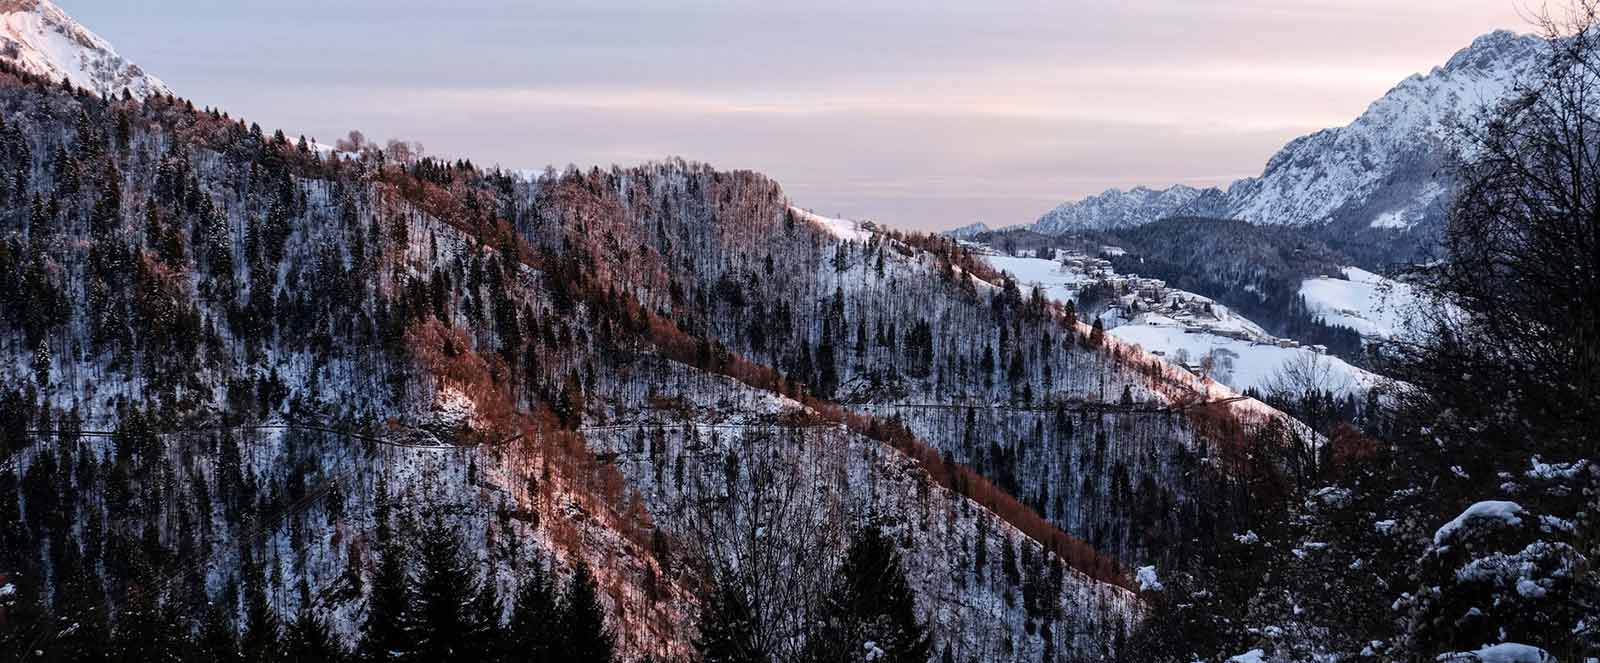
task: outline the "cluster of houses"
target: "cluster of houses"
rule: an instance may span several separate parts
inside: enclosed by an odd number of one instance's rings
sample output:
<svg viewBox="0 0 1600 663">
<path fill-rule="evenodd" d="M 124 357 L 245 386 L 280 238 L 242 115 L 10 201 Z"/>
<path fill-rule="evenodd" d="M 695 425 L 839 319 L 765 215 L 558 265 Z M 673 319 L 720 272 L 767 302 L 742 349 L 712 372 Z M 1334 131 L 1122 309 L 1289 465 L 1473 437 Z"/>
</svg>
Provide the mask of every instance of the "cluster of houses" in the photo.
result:
<svg viewBox="0 0 1600 663">
<path fill-rule="evenodd" d="M 1070 253 L 1057 259 L 1064 270 L 1081 274 L 1088 278 L 1078 286 L 1085 287 L 1092 283 L 1108 284 L 1118 294 L 1112 308 L 1101 318 L 1113 323 L 1127 324 L 1176 322 L 1184 328 L 1185 333 L 1210 334 L 1259 345 L 1274 345 L 1284 348 L 1301 347 L 1298 341 L 1273 337 L 1252 323 L 1229 314 L 1226 308 L 1207 298 L 1188 292 L 1168 288 L 1166 282 L 1160 279 L 1142 277 L 1137 274 L 1119 274 L 1114 271 L 1109 260 Z M 1308 349 L 1325 355 L 1328 349 L 1322 345 L 1307 345 Z"/>
<path fill-rule="evenodd" d="M 1117 277 L 1113 269 L 1110 261 L 1102 258 L 1090 257 L 1077 254 L 1063 256 L 1059 261 L 1065 268 L 1098 279 L 1104 278 L 1108 279 Z"/>
</svg>

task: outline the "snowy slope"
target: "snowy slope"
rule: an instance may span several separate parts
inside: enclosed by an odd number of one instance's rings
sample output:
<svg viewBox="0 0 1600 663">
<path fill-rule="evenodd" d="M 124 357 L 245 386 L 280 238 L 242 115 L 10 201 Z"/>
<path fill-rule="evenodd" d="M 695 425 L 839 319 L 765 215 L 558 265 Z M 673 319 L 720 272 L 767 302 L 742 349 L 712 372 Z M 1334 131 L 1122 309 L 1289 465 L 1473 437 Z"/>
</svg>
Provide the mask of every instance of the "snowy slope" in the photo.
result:
<svg viewBox="0 0 1600 663">
<path fill-rule="evenodd" d="M 1546 47 L 1537 36 L 1498 31 L 1481 36 L 1430 73 L 1408 76 L 1347 126 L 1322 130 L 1291 141 L 1270 158 L 1261 176 L 1239 180 L 1227 187 L 1199 190 L 1179 184 L 1159 191 L 1140 187 L 1127 192 L 1114 189 L 1083 200 L 1066 203 L 1041 216 L 1032 229 L 1053 234 L 1086 229 L 1113 229 L 1173 216 L 1208 216 L 1238 218 L 1266 224 L 1309 225 L 1342 220 L 1364 227 L 1403 229 L 1440 214 L 1452 186 L 1442 172 L 1450 123 L 1506 98 L 1537 63 Z"/>
<path fill-rule="evenodd" d="M 1173 363 L 1199 365 L 1204 357 L 1215 354 L 1216 367 L 1209 376 L 1239 392 L 1252 388 L 1263 389 L 1285 363 L 1310 361 L 1325 362 L 1336 383 L 1328 386 L 1338 393 L 1367 391 L 1383 378 L 1333 356 L 1324 356 L 1307 347 L 1283 347 L 1257 324 L 1206 297 L 1176 289 L 1167 289 L 1164 299 L 1186 301 L 1185 311 L 1207 304 L 1209 313 L 1177 313 L 1146 310 L 1126 316 L 1115 307 L 1100 317 L 1110 335 L 1141 347 Z M 1345 324 L 1365 334 L 1386 336 L 1400 325 L 1400 313 L 1385 294 L 1395 292 L 1394 300 L 1410 300 L 1409 288 L 1360 269 L 1348 268 L 1349 281 L 1329 279 L 1307 280 L 1302 289 L 1309 305 L 1325 314 L 1331 324 Z M 1098 279 L 1120 280 L 1122 276 L 1102 273 L 1098 278 L 1051 260 L 985 254 L 985 260 L 1027 286 L 1040 289 L 1045 297 L 1060 302 L 1075 301 L 1080 289 Z"/>
<path fill-rule="evenodd" d="M 68 78 L 73 84 L 103 96 L 119 94 L 125 89 L 136 97 L 172 94 L 166 84 L 118 54 L 109 42 L 82 26 L 49 0 L 0 0 L 0 56 L 14 63 L 26 71 L 57 81 Z"/>
<path fill-rule="evenodd" d="M 1212 353 L 1228 359 L 1212 374 L 1217 380 L 1239 391 L 1255 388 L 1265 391 L 1274 374 L 1288 362 L 1311 360 L 1328 363 L 1328 367 L 1337 384 L 1330 385 L 1332 391 L 1340 394 L 1366 392 L 1382 380 L 1379 376 L 1351 365 L 1336 356 L 1317 354 L 1305 347 L 1287 348 L 1250 342 L 1208 333 L 1190 333 L 1182 326 L 1152 322 L 1140 324 L 1125 324 L 1109 330 L 1109 334 L 1153 351 L 1159 350 L 1167 357 L 1177 357 L 1180 350 L 1194 363 Z"/>
<path fill-rule="evenodd" d="M 1404 330 L 1408 312 L 1417 305 L 1416 296 L 1411 286 L 1355 267 L 1345 267 L 1343 271 L 1345 278 L 1316 278 L 1303 281 L 1299 293 L 1304 297 L 1309 308 L 1325 318 L 1327 324 L 1344 326 L 1354 330 L 1364 337 L 1381 339 L 1390 338 Z"/>
<path fill-rule="evenodd" d="M 767 504 L 765 494 L 787 494 L 773 486 L 802 486 L 800 494 L 839 511 L 846 522 L 864 522 L 879 514 L 894 514 L 883 525 L 902 545 L 907 577 L 918 598 L 918 618 L 938 633 L 935 652 L 947 647 L 961 660 L 1038 660 L 1046 648 L 1041 636 L 1027 625 L 1031 616 L 998 566 L 998 553 L 980 568 L 966 558 L 979 539 L 996 551 L 1013 544 L 1043 559 L 1045 548 L 968 498 L 927 482 L 911 457 L 837 426 L 790 427 L 778 423 L 804 414 L 799 403 L 747 387 L 731 379 L 711 379 L 694 392 L 683 392 L 675 408 L 654 408 L 646 399 L 618 404 L 608 425 L 585 427 L 589 446 L 606 454 L 637 489 L 654 522 L 681 535 L 685 549 L 705 547 L 724 555 L 740 550 L 716 536 L 716 542 L 696 540 L 697 524 L 708 518 L 729 518 L 717 531 L 742 531 L 735 524 L 751 516 L 737 512 Z M 1142 610 L 1134 594 L 1062 565 L 1054 600 L 1044 599 L 1073 629 L 1060 632 L 1058 646 L 1067 651 L 1091 651 L 1096 637 L 1133 624 Z M 766 507 L 758 537 L 769 524 L 776 529 L 803 529 L 812 532 L 811 546 L 785 566 L 799 571 L 782 574 L 785 587 L 818 582 L 823 561 L 842 554 L 847 530 L 835 521 L 817 521 L 807 508 Z M 737 489 L 728 487 L 725 468 L 730 457 L 738 460 Z M 669 365 L 664 369 L 676 374 L 686 367 Z M 716 503 L 716 512 L 707 512 L 706 503 Z"/>
<path fill-rule="evenodd" d="M 1340 212 L 1366 212 L 1368 225 L 1409 226 L 1437 206 L 1450 185 L 1433 171 L 1453 118 L 1467 119 L 1481 108 L 1507 98 L 1517 81 L 1535 65 L 1544 47 L 1536 36 L 1498 31 L 1482 36 L 1427 75 L 1413 75 L 1400 83 L 1348 126 L 1321 131 L 1292 141 L 1269 160 L 1262 177 L 1238 181 L 1228 189 L 1230 216 L 1258 222 L 1303 225 L 1330 220 Z"/>
<path fill-rule="evenodd" d="M 868 231 L 863 229 L 862 223 L 854 220 L 828 217 L 797 207 L 791 207 L 792 211 L 801 218 L 816 224 L 835 237 L 846 240 L 859 242 L 864 241 L 869 237 Z"/>
<path fill-rule="evenodd" d="M 995 268 L 1010 274 L 1023 284 L 1043 290 L 1042 294 L 1055 301 L 1066 302 L 1075 298 L 1077 289 L 1093 279 L 1084 273 L 1062 268 L 1061 264 L 1054 261 L 1037 258 L 1005 256 L 1001 255 L 986 255 L 985 260 Z"/>
</svg>

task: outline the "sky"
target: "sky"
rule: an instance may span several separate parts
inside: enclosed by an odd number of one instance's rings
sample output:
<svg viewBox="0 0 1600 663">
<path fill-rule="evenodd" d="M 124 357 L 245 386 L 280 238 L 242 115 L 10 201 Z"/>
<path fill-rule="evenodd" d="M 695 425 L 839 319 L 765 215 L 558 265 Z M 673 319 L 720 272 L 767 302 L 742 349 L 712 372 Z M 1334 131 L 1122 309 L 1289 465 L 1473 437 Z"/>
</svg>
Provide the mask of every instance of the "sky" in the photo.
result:
<svg viewBox="0 0 1600 663">
<path fill-rule="evenodd" d="M 1321 128 L 1346 124 L 1402 78 L 1438 66 L 1478 35 L 1499 28 L 1527 31 L 1528 0 L 1150 0 L 1024 2 L 921 0 L 534 2 L 503 0 L 57 0 L 58 5 L 185 97 L 276 129 L 329 142 L 355 128 L 372 138 L 418 141 L 432 154 L 510 168 L 630 165 L 672 156 L 766 173 L 781 184 L 793 203 L 819 212 L 931 231 L 982 221 L 995 227 L 1029 222 L 1057 204 L 1115 187 L 1222 184 L 1254 174 L 1286 140 Z"/>
</svg>

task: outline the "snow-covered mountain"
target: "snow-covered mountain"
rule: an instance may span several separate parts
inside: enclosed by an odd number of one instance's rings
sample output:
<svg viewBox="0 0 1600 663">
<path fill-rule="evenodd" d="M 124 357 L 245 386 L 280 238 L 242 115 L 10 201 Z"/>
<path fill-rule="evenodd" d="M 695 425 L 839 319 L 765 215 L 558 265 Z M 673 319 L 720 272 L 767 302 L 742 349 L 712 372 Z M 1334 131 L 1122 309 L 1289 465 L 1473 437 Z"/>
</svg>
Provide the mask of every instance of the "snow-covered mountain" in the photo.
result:
<svg viewBox="0 0 1600 663">
<path fill-rule="evenodd" d="M 1126 191 L 1114 188 L 1094 196 L 1062 204 L 1046 213 L 1032 228 L 1040 233 L 1058 234 L 1075 230 L 1105 230 L 1134 226 L 1180 214 L 1201 215 L 1189 210 L 1213 208 L 1222 195 L 1215 189 L 1200 189 L 1184 185 L 1174 185 L 1163 190 L 1139 186 Z"/>
<path fill-rule="evenodd" d="M 75 85 L 104 96 L 118 94 L 127 89 L 135 97 L 172 94 L 167 85 L 117 53 L 110 43 L 76 21 L 49 0 L 0 0 L 0 57 L 13 62 L 24 70 L 57 81 L 68 79 Z"/>
<path fill-rule="evenodd" d="M 1319 131 L 1291 141 L 1269 159 L 1261 176 L 1235 181 L 1225 189 L 1176 185 L 1160 190 L 1138 187 L 1126 192 L 1114 189 L 1082 200 L 1065 203 L 1046 213 L 1032 226 L 1035 231 L 1054 234 L 1087 229 L 1115 229 L 1173 216 L 1204 216 L 1238 218 L 1260 223 L 1306 226 L 1337 222 L 1348 226 L 1405 229 L 1442 216 L 1444 200 L 1453 186 L 1444 172 L 1450 123 L 1506 98 L 1539 60 L 1546 47 L 1538 36 L 1498 31 L 1481 36 L 1430 73 L 1408 76 L 1348 125 Z"/>
<path fill-rule="evenodd" d="M 947 236 L 958 239 L 966 239 L 989 231 L 992 229 L 983 222 L 977 222 L 945 231 L 942 233 Z"/>
<path fill-rule="evenodd" d="M 1124 651 L 1146 608 L 1126 569 L 1183 562 L 1172 542 L 1196 539 L 1197 512 L 1231 502 L 1203 453 L 1226 442 L 1197 423 L 1260 426 L 1284 416 L 1126 347 L 1017 287 L 948 239 L 913 235 L 798 210 L 771 179 L 682 161 L 530 179 L 429 160 L 402 166 L 366 149 L 339 159 L 178 100 L 76 94 L 8 65 L 0 79 L 0 107 L 41 110 L 8 114 L 0 142 L 3 200 L 58 200 L 57 207 L 7 205 L 0 222 L 0 458 L 0 525 L 31 517 L 38 527 L 0 527 L 0 569 L 23 550 L 28 578 L 0 608 L 48 598 L 70 572 L 42 552 L 97 539 L 44 527 L 45 513 L 101 524 L 111 541 L 141 540 L 156 573 L 199 567 L 223 570 L 174 582 L 160 600 L 211 598 L 230 583 L 247 588 L 258 614 L 320 612 L 346 649 L 363 642 L 383 559 L 420 571 L 425 527 L 459 532 L 461 554 L 502 604 L 533 564 L 592 582 L 621 660 L 692 660 L 706 577 L 739 597 L 769 593 L 766 579 L 701 569 L 744 569 L 747 550 L 714 546 L 770 507 L 720 508 L 725 499 L 806 494 L 818 499 L 781 507 L 808 526 L 764 527 L 750 545 L 763 556 L 780 547 L 809 562 L 795 610 L 821 610 L 856 526 L 881 520 L 904 556 L 907 599 L 943 657 L 990 661 L 1056 660 L 1055 653 L 1107 658 Z M 138 512 L 77 495 L 130 495 L 168 485 L 215 498 L 141 499 Z M 35 636 L 0 623 L 0 652 Z M 242 190 L 228 178 L 252 170 L 272 186 Z M 150 429 L 139 450 L 115 440 L 133 425 Z M 135 637 L 127 621 L 82 637 Z M 62 444 L 61 431 L 97 432 L 86 445 Z M 788 612 L 761 618 L 762 629 L 787 630 Z M 112 472 L 57 472 L 81 459 Z M 184 523 L 199 523 L 206 546 L 191 545 Z M 107 565 L 100 584 L 124 582 L 128 573 Z M 178 425 L 215 436 L 192 446 Z M 1224 509 L 1218 532 L 1239 529 Z"/>
</svg>

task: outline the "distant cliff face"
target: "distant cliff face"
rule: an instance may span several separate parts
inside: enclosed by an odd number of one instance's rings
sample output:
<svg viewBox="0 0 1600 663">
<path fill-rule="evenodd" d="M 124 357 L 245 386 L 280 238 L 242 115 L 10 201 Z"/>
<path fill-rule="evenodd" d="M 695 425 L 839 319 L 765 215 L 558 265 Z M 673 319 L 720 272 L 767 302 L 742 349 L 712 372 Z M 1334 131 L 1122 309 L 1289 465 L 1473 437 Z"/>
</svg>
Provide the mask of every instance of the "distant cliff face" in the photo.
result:
<svg viewBox="0 0 1600 663">
<path fill-rule="evenodd" d="M 1199 189 L 1183 185 L 1174 185 L 1168 188 L 1158 190 L 1140 186 L 1126 191 L 1115 189 L 1075 202 L 1064 203 L 1044 215 L 1034 226 L 1035 231 L 1048 234 L 1057 234 L 1079 230 L 1109 230 L 1140 225 L 1172 216 L 1212 216 L 1197 213 L 1193 210 L 1213 208 L 1221 192 L 1215 189 Z"/>
<path fill-rule="evenodd" d="M 105 96 L 121 94 L 124 89 L 137 98 L 172 93 L 166 84 L 118 54 L 109 42 L 84 27 L 48 0 L 0 0 L 0 56 L 15 63 L 23 70 L 57 81 L 67 79 L 75 85 Z"/>
<path fill-rule="evenodd" d="M 973 237 L 992 230 L 990 227 L 983 223 L 979 222 L 966 225 L 946 231 L 942 234 L 952 238 L 963 239 Z"/>
<path fill-rule="evenodd" d="M 1040 218 L 1032 229 L 1050 234 L 1129 227 L 1172 216 L 1233 217 L 1258 223 L 1307 226 L 1336 222 L 1347 227 L 1409 229 L 1442 216 L 1452 185 L 1445 168 L 1449 157 L 1450 125 L 1508 97 L 1547 51 L 1544 42 L 1536 36 L 1499 31 L 1481 36 L 1439 68 L 1404 79 L 1347 126 L 1322 130 L 1290 141 L 1268 161 L 1261 176 L 1236 181 L 1226 188 L 1197 189 L 1181 185 L 1157 190 L 1140 187 L 1127 191 L 1116 190 L 1060 205 Z"/>
</svg>

